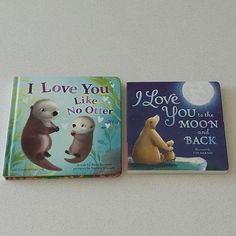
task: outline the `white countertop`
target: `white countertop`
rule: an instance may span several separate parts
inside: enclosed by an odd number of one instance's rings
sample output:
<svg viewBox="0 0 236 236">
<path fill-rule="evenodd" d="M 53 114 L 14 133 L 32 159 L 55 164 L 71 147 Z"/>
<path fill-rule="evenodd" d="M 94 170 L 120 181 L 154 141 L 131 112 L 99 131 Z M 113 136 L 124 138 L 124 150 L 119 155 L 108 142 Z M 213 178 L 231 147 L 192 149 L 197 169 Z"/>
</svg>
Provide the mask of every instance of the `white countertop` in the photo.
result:
<svg viewBox="0 0 236 236">
<path fill-rule="evenodd" d="M 58 0 L 27 1 L 1 0 L 0 5 L 0 92 L 1 125 L 0 144 L 1 157 L 0 166 L 2 171 L 11 98 L 12 78 L 16 75 L 116 75 L 120 77 L 124 86 L 127 81 L 218 80 L 222 85 L 224 113 L 230 170 L 227 175 L 128 175 L 124 173 L 121 177 L 114 179 L 78 179 L 68 180 L 60 179 L 28 181 L 30 180 L 8 181 L 0 177 L 0 235 L 177 235 L 183 236 L 188 235 L 223 235 L 232 236 L 236 234 L 236 143 L 236 81 L 236 1 L 193 1 L 120 1 L 114 0 L 94 1 Z"/>
</svg>

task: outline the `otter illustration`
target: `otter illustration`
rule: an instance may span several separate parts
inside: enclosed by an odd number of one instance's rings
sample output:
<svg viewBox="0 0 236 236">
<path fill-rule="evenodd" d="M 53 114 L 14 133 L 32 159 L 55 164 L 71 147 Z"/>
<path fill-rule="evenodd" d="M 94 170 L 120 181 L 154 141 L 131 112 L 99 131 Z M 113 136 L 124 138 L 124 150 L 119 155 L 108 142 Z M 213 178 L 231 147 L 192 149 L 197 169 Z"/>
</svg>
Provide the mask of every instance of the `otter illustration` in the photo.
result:
<svg viewBox="0 0 236 236">
<path fill-rule="evenodd" d="M 147 119 L 144 127 L 135 143 L 133 148 L 132 157 L 135 163 L 150 164 L 156 164 L 175 159 L 175 155 L 173 151 L 173 147 L 174 141 L 172 140 L 165 142 L 157 132 L 155 129 L 161 118 L 157 115 L 155 116 Z M 159 148 L 164 150 L 165 152 L 164 154 L 160 154 Z"/>
<path fill-rule="evenodd" d="M 75 121 L 72 126 L 73 128 L 71 132 L 71 134 L 74 138 L 72 143 L 68 150 L 65 150 L 65 153 L 74 157 L 72 158 L 65 158 L 66 161 L 72 163 L 78 163 L 84 161 L 89 154 L 92 148 L 93 138 L 93 134 L 95 126 L 95 122 L 94 121 L 91 117 L 87 116 L 79 116 Z"/>
<path fill-rule="evenodd" d="M 59 131 L 59 127 L 52 123 L 52 121 L 58 114 L 58 108 L 55 102 L 49 99 L 42 99 L 39 100 L 31 106 L 31 110 L 30 115 L 24 128 L 22 133 L 21 142 L 22 148 L 25 154 L 28 158 L 31 161 L 35 164 L 45 169 L 58 171 L 61 170 L 59 167 L 55 166 L 46 159 L 52 155 L 48 152 L 52 145 L 52 141 L 49 134 Z"/>
</svg>

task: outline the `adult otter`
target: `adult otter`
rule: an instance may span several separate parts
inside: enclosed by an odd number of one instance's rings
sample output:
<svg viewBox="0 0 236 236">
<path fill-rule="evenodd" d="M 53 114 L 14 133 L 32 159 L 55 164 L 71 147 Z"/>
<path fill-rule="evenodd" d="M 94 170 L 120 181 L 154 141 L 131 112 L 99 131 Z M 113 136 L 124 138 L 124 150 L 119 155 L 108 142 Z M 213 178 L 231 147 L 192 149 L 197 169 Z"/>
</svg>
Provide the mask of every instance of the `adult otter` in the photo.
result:
<svg viewBox="0 0 236 236">
<path fill-rule="evenodd" d="M 71 132 L 71 134 L 74 138 L 72 143 L 68 150 L 65 150 L 65 154 L 66 153 L 73 156 L 73 158 L 65 158 L 65 160 L 71 163 L 78 163 L 84 161 L 89 154 L 92 148 L 93 136 L 93 132 L 95 127 L 95 123 L 93 119 L 91 117 L 87 116 L 79 116 L 75 121 L 72 126 L 73 128 Z"/>
<path fill-rule="evenodd" d="M 52 141 L 49 134 L 59 131 L 59 127 L 52 123 L 52 121 L 58 114 L 58 108 L 56 104 L 51 100 L 47 99 L 43 99 L 37 101 L 32 107 L 31 105 L 31 110 L 30 115 L 24 128 L 22 133 L 21 142 L 22 148 L 26 156 L 30 160 L 35 164 L 45 169 L 58 171 L 61 170 L 59 167 L 55 166 L 46 159 L 44 158 L 52 156 L 48 152 L 52 145 Z"/>
</svg>

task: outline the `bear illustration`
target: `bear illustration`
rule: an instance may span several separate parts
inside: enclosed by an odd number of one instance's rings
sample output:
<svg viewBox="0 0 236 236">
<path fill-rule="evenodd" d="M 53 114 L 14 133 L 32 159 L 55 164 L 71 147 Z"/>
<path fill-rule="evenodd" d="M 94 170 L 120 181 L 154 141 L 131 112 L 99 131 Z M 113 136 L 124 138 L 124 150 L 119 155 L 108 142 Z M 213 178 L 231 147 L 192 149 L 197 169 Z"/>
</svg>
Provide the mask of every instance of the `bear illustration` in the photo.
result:
<svg viewBox="0 0 236 236">
<path fill-rule="evenodd" d="M 172 161 L 176 159 L 176 156 L 173 150 L 171 151 L 166 151 L 164 156 L 167 162 L 168 161 Z M 169 147 L 172 147 L 174 145 L 174 141 L 172 140 L 166 142 Z"/>
<path fill-rule="evenodd" d="M 160 120 L 159 114 L 155 116 L 148 118 L 145 122 L 145 123 L 144 127 L 134 145 L 132 153 L 132 157 L 135 163 L 150 164 L 156 164 L 165 162 L 170 160 L 174 160 L 175 159 L 175 155 L 173 151 L 173 147 L 174 141 L 172 140 L 165 142 L 158 133 L 155 129 Z M 164 150 L 164 154 L 160 153 L 160 149 Z"/>
</svg>

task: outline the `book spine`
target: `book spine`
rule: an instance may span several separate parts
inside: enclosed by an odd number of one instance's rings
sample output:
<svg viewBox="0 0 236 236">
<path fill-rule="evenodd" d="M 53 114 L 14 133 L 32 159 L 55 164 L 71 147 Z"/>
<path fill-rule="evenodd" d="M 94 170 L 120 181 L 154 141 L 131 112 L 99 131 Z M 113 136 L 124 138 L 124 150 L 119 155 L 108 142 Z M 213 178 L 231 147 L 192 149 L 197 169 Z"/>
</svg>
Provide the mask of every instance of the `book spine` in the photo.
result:
<svg viewBox="0 0 236 236">
<path fill-rule="evenodd" d="M 7 138 L 7 142 L 6 146 L 5 157 L 4 167 L 3 176 L 6 177 L 10 176 L 10 166 L 9 164 L 11 163 L 12 153 L 14 141 L 14 133 L 16 126 L 16 122 L 17 108 L 19 92 L 20 79 L 19 77 L 15 77 L 13 81 L 12 98 L 11 102 L 11 106 L 9 122 Z"/>
</svg>

